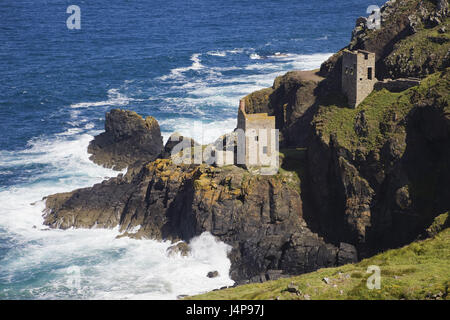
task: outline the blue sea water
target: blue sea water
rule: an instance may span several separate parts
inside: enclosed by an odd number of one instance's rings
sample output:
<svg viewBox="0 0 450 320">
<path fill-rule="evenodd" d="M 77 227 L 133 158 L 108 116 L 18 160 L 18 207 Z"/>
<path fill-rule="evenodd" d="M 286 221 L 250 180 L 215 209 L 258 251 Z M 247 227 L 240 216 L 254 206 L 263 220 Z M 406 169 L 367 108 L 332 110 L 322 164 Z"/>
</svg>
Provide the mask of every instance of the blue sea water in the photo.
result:
<svg viewBox="0 0 450 320">
<path fill-rule="evenodd" d="M 170 243 L 147 240 L 115 239 L 118 230 L 47 230 L 42 224 L 43 196 L 57 192 L 63 192 L 90 185 L 118 173 L 100 167 L 89 161 L 86 149 L 91 138 L 103 129 L 105 112 L 113 108 L 131 109 L 143 115 L 152 115 L 159 121 L 165 140 L 174 130 L 207 143 L 235 128 L 238 99 L 255 90 L 272 85 L 275 77 L 293 69 L 315 69 L 333 53 L 348 43 L 356 17 L 365 16 L 368 5 L 383 5 L 381 0 L 314 1 L 298 0 L 259 1 L 237 0 L 152 0 L 116 1 L 2 0 L 0 7 L 0 299 L 81 299 L 174 298 L 180 294 L 192 294 L 234 283 L 228 276 L 229 261 L 226 256 L 228 247 L 205 234 L 193 241 L 193 254 L 188 257 L 168 257 L 165 252 Z M 81 10 L 81 30 L 69 30 L 66 25 L 68 5 L 78 5 Z M 212 280 L 204 276 L 210 270 L 219 270 L 221 276 Z"/>
</svg>

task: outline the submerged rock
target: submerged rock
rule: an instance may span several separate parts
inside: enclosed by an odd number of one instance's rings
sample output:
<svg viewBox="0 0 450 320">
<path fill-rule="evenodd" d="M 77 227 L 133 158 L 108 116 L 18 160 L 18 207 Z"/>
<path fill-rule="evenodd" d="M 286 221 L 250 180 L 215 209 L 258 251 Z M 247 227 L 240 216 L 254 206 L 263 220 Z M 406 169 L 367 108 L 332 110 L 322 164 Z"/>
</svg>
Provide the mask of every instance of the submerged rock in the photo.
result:
<svg viewBox="0 0 450 320">
<path fill-rule="evenodd" d="M 344 48 L 352 50 L 361 49 L 376 53 L 376 78 L 380 80 L 388 78 L 400 78 L 417 77 L 422 78 L 430 74 L 448 67 L 450 62 L 448 37 L 443 34 L 436 39 L 433 35 L 446 26 L 448 17 L 448 0 L 430 1 L 410 0 L 408 1 L 388 1 L 381 8 L 381 29 L 368 29 L 364 18 L 358 18 L 349 45 Z M 321 65 L 320 75 L 327 78 L 327 85 L 337 90 L 341 88 L 342 49 Z M 438 47 L 432 43 L 437 40 L 442 42 Z"/>
<path fill-rule="evenodd" d="M 208 271 L 207 277 L 210 278 L 215 278 L 219 276 L 219 272 L 217 271 L 210 271 L 209 273 Z"/>
<path fill-rule="evenodd" d="M 187 256 L 191 251 L 191 250 L 188 244 L 184 242 L 180 242 L 176 244 L 169 247 L 167 250 L 168 255 L 171 256 L 179 254 L 182 256 Z"/>
<path fill-rule="evenodd" d="M 156 119 L 149 116 L 144 119 L 134 111 L 114 109 L 106 113 L 105 132 L 95 137 L 89 145 L 88 150 L 91 155 L 90 159 L 94 162 L 100 165 L 117 170 L 121 170 L 138 162 L 146 162 L 154 160 L 161 154 L 163 147 L 163 142 L 159 125 Z"/>
</svg>

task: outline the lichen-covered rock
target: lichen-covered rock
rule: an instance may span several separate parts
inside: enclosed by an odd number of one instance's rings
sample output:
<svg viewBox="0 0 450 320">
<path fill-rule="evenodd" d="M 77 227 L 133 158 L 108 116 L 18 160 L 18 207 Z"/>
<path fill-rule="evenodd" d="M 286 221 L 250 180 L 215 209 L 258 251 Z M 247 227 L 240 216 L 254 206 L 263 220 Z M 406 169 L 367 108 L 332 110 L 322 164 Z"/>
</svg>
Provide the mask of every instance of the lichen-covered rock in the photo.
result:
<svg viewBox="0 0 450 320">
<path fill-rule="evenodd" d="M 154 160 L 162 152 L 163 144 L 161 133 L 157 120 L 149 116 L 144 119 L 139 115 L 132 111 L 114 109 L 106 113 L 105 132 L 95 137 L 89 145 L 88 150 L 91 155 L 90 159 L 94 162 L 103 166 L 117 170 L 121 170 L 138 162 L 146 162 Z"/>
<path fill-rule="evenodd" d="M 314 215 L 306 215 L 308 224 L 317 226 L 315 230 L 329 242 L 342 241 L 356 246 L 362 258 L 384 249 L 404 245 L 416 239 L 436 217 L 450 208 L 450 147 L 449 69 L 423 79 L 420 85 L 398 94 L 386 91 L 374 92 L 357 110 L 332 106 L 320 106 L 313 120 L 314 134 L 308 145 L 308 175 L 310 179 L 308 187 L 314 209 Z"/>
<path fill-rule="evenodd" d="M 191 251 L 191 250 L 189 246 L 186 242 L 181 241 L 176 244 L 173 245 L 168 248 L 167 249 L 167 254 L 170 256 L 176 255 L 178 254 L 182 256 L 188 256 Z"/>
<path fill-rule="evenodd" d="M 445 229 L 450 227 L 450 221 L 449 212 L 446 212 L 436 217 L 430 226 L 426 229 L 425 236 L 428 237 L 433 237 L 437 235 L 437 234 Z"/>
</svg>

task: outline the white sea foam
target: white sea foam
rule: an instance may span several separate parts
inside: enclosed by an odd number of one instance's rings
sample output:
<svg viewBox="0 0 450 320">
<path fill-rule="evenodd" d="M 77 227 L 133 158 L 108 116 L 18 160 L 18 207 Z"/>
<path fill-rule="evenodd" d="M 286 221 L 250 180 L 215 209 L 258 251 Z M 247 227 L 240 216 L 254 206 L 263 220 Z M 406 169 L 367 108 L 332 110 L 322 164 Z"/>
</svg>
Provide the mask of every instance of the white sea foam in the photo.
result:
<svg viewBox="0 0 450 320">
<path fill-rule="evenodd" d="M 87 123 L 84 127 L 84 129 L 89 130 L 93 129 L 94 128 L 94 124 L 92 123 Z"/>
<path fill-rule="evenodd" d="M 263 58 L 259 55 L 255 53 L 251 53 L 253 54 L 250 54 L 250 59 L 257 60 L 261 59 Z"/>
<path fill-rule="evenodd" d="M 166 76 L 159 77 L 159 79 L 164 81 L 167 80 L 172 79 L 183 78 L 184 77 L 183 73 L 184 73 L 191 70 L 199 70 L 203 68 L 200 57 L 201 55 L 200 53 L 196 53 L 191 56 L 190 60 L 193 61 L 191 65 L 187 67 L 183 67 L 172 69 L 169 75 L 164 75 Z"/>
<path fill-rule="evenodd" d="M 227 257 L 229 247 L 205 233 L 192 241 L 192 253 L 189 257 L 169 256 L 165 253 L 170 243 L 150 240 L 116 239 L 118 230 L 47 230 L 42 224 L 43 197 L 58 192 L 65 192 L 81 187 L 89 186 L 118 173 L 92 164 L 85 149 L 94 134 L 92 119 L 82 112 L 83 108 L 99 106 L 125 106 L 134 100 L 112 88 L 106 101 L 77 103 L 71 106 L 69 122 L 74 127 L 52 137 L 31 140 L 27 149 L 20 151 L 0 151 L 0 167 L 11 172 L 11 168 L 17 166 L 37 165 L 41 169 L 32 171 L 28 181 L 0 190 L 0 202 L 2 206 L 0 217 L 0 236 L 13 236 L 14 245 L 0 264 L 0 298 L 28 297 L 45 298 L 109 298 L 116 299 L 167 298 L 172 299 L 181 294 L 193 294 L 232 284 L 228 274 L 230 263 Z M 165 140 L 175 131 L 194 138 L 201 143 L 209 143 L 224 133 L 232 131 L 236 125 L 236 109 L 240 98 L 253 91 L 272 85 L 274 78 L 292 69 L 306 70 L 318 68 L 331 54 L 300 55 L 296 54 L 275 54 L 241 67 L 251 73 L 226 77 L 221 72 L 236 70 L 237 66 L 214 67 L 202 64 L 200 53 L 191 55 L 191 66 L 176 68 L 160 80 L 174 80 L 169 89 L 178 94 L 164 97 L 166 104 L 160 109 L 170 113 L 177 113 L 179 117 L 171 119 L 159 119 Z M 68 272 L 74 266 L 80 269 L 80 290 L 67 288 Z M 241 54 L 247 58 L 255 49 L 237 49 L 217 52 L 217 59 L 225 60 L 228 55 Z M 206 278 L 206 272 L 218 270 L 221 276 L 212 279 Z M 198 78 L 186 77 L 187 71 L 198 71 Z"/>
<path fill-rule="evenodd" d="M 103 101 L 91 102 L 84 102 L 73 104 L 70 107 L 75 109 L 80 108 L 85 108 L 99 106 L 112 106 L 110 105 L 119 106 L 124 106 L 130 104 L 128 103 L 134 99 L 132 99 L 120 93 L 118 89 L 113 88 L 113 89 L 108 90 L 108 100 Z"/>
<path fill-rule="evenodd" d="M 233 117 L 222 120 L 212 121 L 201 121 L 188 118 L 183 118 L 169 119 L 160 121 L 163 127 L 162 134 L 165 142 L 173 132 L 177 132 L 184 136 L 190 137 L 199 143 L 204 144 L 213 142 L 224 133 L 231 132 L 236 128 L 236 117 Z M 168 130 L 164 130 L 164 127 L 171 128 Z"/>
<path fill-rule="evenodd" d="M 232 54 L 237 54 L 242 53 L 246 50 L 243 48 L 236 48 L 234 49 L 225 51 Z"/>
<path fill-rule="evenodd" d="M 221 57 L 225 57 L 227 54 L 227 52 L 225 51 L 220 51 L 216 50 L 218 51 L 211 51 L 207 52 L 208 55 Z"/>
<path fill-rule="evenodd" d="M 118 229 L 108 230 L 99 229 L 85 230 L 74 229 L 66 230 L 50 230 L 43 225 L 42 211 L 45 205 L 41 197 L 58 192 L 63 192 L 94 184 L 119 173 L 99 166 L 89 161 L 86 148 L 93 135 L 87 134 L 76 134 L 72 136 L 62 135 L 47 139 L 36 139 L 29 142 L 29 148 L 16 152 L 0 151 L 0 164 L 8 167 L 25 165 L 29 163 L 45 165 L 30 181 L 0 191 L 0 201 L 2 208 L 0 218 L 0 236 L 13 237 L 15 243 L 5 256 L 0 267 L 0 298 L 17 298 L 31 296 L 38 299 L 61 298 L 90 299 L 174 299 L 181 294 L 194 294 L 234 283 L 227 275 L 230 263 L 227 257 L 228 246 L 214 240 L 212 236 L 205 234 L 192 242 L 193 252 L 189 257 L 174 256 L 168 257 L 166 251 L 170 243 L 151 240 L 116 239 Z M 75 267 L 80 271 L 80 285 L 79 289 L 67 285 L 72 276 L 67 273 Z M 210 279 L 206 277 L 207 271 L 220 270 L 221 277 Z"/>
<path fill-rule="evenodd" d="M 244 70 L 279 70 L 280 68 L 280 66 L 276 64 L 272 63 L 259 63 L 257 64 L 253 64 L 245 66 Z"/>
<path fill-rule="evenodd" d="M 328 40 L 328 35 L 325 35 L 325 36 L 314 39 L 317 40 L 322 40 L 320 41 Z"/>
</svg>

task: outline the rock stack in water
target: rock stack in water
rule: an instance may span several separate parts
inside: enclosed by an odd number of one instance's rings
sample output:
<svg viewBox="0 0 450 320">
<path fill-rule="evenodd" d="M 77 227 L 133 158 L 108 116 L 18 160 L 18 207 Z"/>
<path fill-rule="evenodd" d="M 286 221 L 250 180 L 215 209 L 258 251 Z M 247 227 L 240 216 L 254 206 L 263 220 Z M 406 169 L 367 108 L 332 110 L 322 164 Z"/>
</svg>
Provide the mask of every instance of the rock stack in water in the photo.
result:
<svg viewBox="0 0 450 320">
<path fill-rule="evenodd" d="M 117 170 L 121 170 L 138 162 L 147 162 L 155 160 L 161 153 L 163 149 L 163 140 L 161 134 L 159 125 L 156 119 L 149 116 L 144 119 L 134 111 L 114 109 L 106 113 L 105 132 L 95 137 L 93 141 L 89 144 L 88 151 L 91 155 L 90 159 L 94 162 L 100 165 Z"/>
</svg>

